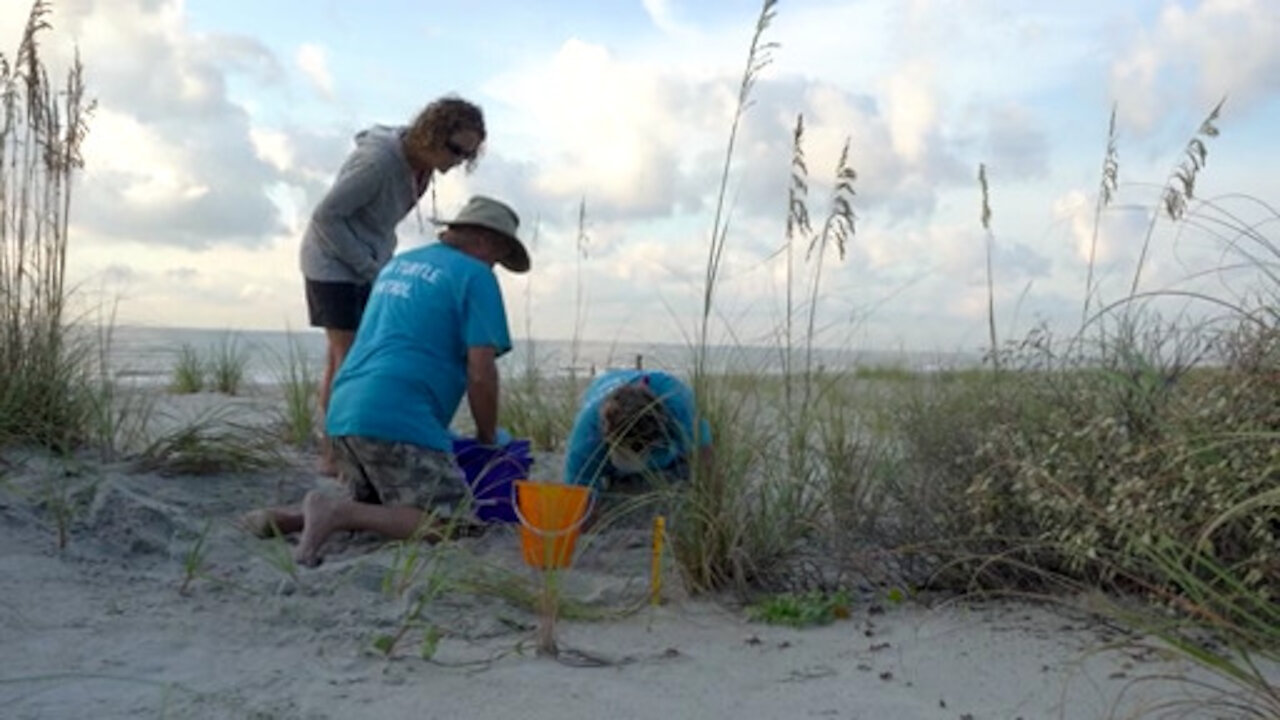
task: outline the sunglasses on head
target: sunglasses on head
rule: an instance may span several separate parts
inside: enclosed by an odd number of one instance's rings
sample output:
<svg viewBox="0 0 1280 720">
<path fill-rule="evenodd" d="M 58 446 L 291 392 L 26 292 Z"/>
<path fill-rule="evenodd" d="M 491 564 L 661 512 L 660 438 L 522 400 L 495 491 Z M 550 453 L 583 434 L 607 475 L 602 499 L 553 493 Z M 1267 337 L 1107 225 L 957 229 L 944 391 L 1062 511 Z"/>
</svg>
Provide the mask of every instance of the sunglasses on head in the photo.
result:
<svg viewBox="0 0 1280 720">
<path fill-rule="evenodd" d="M 462 160 L 467 161 L 474 159 L 476 155 L 476 150 L 468 150 L 451 138 L 447 138 L 444 143 L 445 149 L 455 156 Z"/>
</svg>

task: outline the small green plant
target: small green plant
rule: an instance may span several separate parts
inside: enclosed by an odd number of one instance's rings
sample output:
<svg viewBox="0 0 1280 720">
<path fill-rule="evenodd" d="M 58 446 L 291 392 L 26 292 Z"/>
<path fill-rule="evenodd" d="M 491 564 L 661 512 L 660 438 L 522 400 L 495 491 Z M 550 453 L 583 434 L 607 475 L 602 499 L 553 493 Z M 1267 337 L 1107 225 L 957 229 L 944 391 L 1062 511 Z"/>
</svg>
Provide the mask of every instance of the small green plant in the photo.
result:
<svg viewBox="0 0 1280 720">
<path fill-rule="evenodd" d="M 803 594 L 779 594 L 749 608 L 748 612 L 749 618 L 753 621 L 799 628 L 832 624 L 836 620 L 849 618 L 851 610 L 851 600 L 846 592 L 825 593 L 815 591 Z"/>
<path fill-rule="evenodd" d="M 206 367 L 203 359 L 195 347 L 188 343 L 184 343 L 178 350 L 173 370 L 170 388 L 173 392 L 181 394 L 192 394 L 201 392 L 205 387 Z"/>
<path fill-rule="evenodd" d="M 388 658 L 409 633 L 420 629 L 423 634 L 418 653 L 425 660 L 432 659 L 443 633 L 443 629 L 423 619 L 425 610 L 447 591 L 456 586 L 452 564 L 458 556 L 458 547 L 451 539 L 459 534 L 469 513 L 463 510 L 445 520 L 434 513 L 425 513 L 419 526 L 411 537 L 396 543 L 393 561 L 383 579 L 383 590 L 390 598 L 399 599 L 409 593 L 410 599 L 395 633 L 375 635 L 372 646 Z"/>
<path fill-rule="evenodd" d="M 284 576 L 295 582 L 299 582 L 299 567 L 295 559 L 292 547 L 279 532 L 273 532 L 271 536 L 264 541 L 254 539 L 248 543 L 247 547 L 251 553 L 257 556 Z"/>
<path fill-rule="evenodd" d="M 278 362 L 277 379 L 283 394 L 283 406 L 280 420 L 286 442 L 295 447 L 306 448 L 314 442 L 317 425 L 317 404 L 318 374 L 308 361 L 297 337 L 289 333 L 287 355 Z"/>
<path fill-rule="evenodd" d="M 201 532 L 183 557 L 183 579 L 179 589 L 180 594 L 187 595 L 192 582 L 203 573 L 208 550 L 207 543 L 212 526 L 212 520 L 207 520 Z"/>
<path fill-rule="evenodd" d="M 88 508 L 101 480 L 101 476 L 91 472 L 93 466 L 87 466 L 71 455 L 60 455 L 48 458 L 46 462 L 11 477 L 0 476 L 0 487 L 38 506 L 52 525 L 58 550 L 65 549 L 69 543 L 72 528 L 75 522 Z M 0 461 L 0 471 L 7 467 Z"/>
<path fill-rule="evenodd" d="M 212 382 L 212 388 L 218 392 L 229 395 L 237 395 L 242 388 L 250 355 L 239 345 L 238 338 L 233 334 L 227 333 L 213 350 L 211 360 L 207 363 Z"/>
<path fill-rule="evenodd" d="M 449 584 L 446 574 L 440 566 L 432 563 L 431 571 L 426 574 L 425 581 L 414 589 L 412 598 L 395 632 L 388 634 L 377 634 L 372 641 L 372 646 L 384 655 L 390 657 L 398 646 L 411 631 L 418 629 L 423 632 L 423 639 L 419 647 L 420 654 L 424 660 L 430 660 L 434 655 L 442 634 L 441 629 L 435 625 L 424 621 L 423 614 L 427 607 L 444 593 Z"/>
<path fill-rule="evenodd" d="M 136 461 L 141 470 L 166 474 L 209 475 L 230 472 L 251 472 L 278 469 L 286 464 L 278 439 L 269 433 L 264 433 L 260 427 L 245 424 L 232 417 L 229 409 L 214 409 L 200 415 L 190 422 L 153 440 L 140 454 Z"/>
</svg>

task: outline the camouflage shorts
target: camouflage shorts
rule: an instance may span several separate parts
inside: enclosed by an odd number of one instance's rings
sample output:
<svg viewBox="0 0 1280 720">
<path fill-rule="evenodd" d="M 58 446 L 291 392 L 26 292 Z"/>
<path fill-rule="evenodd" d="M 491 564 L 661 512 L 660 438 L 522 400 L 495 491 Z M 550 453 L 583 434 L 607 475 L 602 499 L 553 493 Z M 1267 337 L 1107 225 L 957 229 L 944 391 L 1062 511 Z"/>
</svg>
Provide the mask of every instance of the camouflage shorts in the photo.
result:
<svg viewBox="0 0 1280 720">
<path fill-rule="evenodd" d="M 388 442 L 360 436 L 339 436 L 332 439 L 340 476 L 348 484 L 353 499 L 359 502 L 392 506 L 409 506 L 424 510 L 433 510 L 449 517 L 463 507 L 468 495 L 463 474 L 451 454 L 406 443 Z"/>
</svg>

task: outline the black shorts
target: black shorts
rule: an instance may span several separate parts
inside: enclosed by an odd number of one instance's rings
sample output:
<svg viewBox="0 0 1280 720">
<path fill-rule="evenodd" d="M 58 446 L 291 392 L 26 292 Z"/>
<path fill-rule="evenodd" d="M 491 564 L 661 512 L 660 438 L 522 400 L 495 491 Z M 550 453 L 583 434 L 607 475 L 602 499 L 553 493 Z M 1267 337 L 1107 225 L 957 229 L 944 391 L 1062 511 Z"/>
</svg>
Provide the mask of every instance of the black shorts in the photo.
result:
<svg viewBox="0 0 1280 720">
<path fill-rule="evenodd" d="M 371 285 L 340 282 L 330 282 L 305 279 L 305 287 L 310 323 L 312 327 L 356 332 L 371 292 Z"/>
</svg>

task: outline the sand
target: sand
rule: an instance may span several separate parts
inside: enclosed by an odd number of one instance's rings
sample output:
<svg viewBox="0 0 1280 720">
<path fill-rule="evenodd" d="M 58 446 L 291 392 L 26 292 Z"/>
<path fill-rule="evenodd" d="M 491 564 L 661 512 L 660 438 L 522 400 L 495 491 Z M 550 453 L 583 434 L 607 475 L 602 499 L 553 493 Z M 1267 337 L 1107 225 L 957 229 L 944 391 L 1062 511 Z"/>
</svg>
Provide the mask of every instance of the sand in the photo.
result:
<svg viewBox="0 0 1280 720">
<path fill-rule="evenodd" d="M 755 623 L 728 598 L 688 598 L 670 573 L 661 607 L 644 604 L 649 552 L 644 531 L 614 531 L 592 538 L 562 580 L 564 595 L 606 619 L 563 620 L 558 624 L 559 660 L 532 653 L 536 615 L 489 592 L 453 585 L 423 606 L 422 621 L 439 629 L 440 639 L 430 660 L 418 654 L 424 630 L 414 628 L 389 658 L 372 647 L 377 635 L 395 633 L 420 590 L 389 594 L 384 584 L 404 555 L 372 538 L 345 536 L 334 539 L 320 568 L 291 571 L 276 559 L 283 544 L 246 536 L 232 521 L 243 510 L 334 486 L 309 472 L 314 458 L 299 456 L 288 470 L 259 474 L 177 478 L 139 472 L 133 466 L 82 459 L 68 478 L 65 465 L 38 454 L 9 452 L 0 493 L 0 712 L 3 718 L 529 718 L 535 720 L 579 718 L 863 718 L 940 719 L 1133 717 L 1153 704 L 1185 697 L 1185 685 L 1151 678 L 1198 673 L 1172 656 L 1140 648 L 1135 637 L 1061 603 L 890 601 L 870 584 L 857 592 L 850 618 L 822 627 L 799 630 Z M 481 576 L 534 582 L 533 572 L 521 566 L 515 529 L 501 526 L 481 537 L 463 541 L 441 563 L 439 576 L 457 581 Z M 56 548 L 56 533 L 37 491 L 56 475 L 83 501 L 65 550 Z M 184 558 L 208 527 L 199 573 L 185 584 Z M 181 400 L 192 408 L 214 399 Z"/>
</svg>

